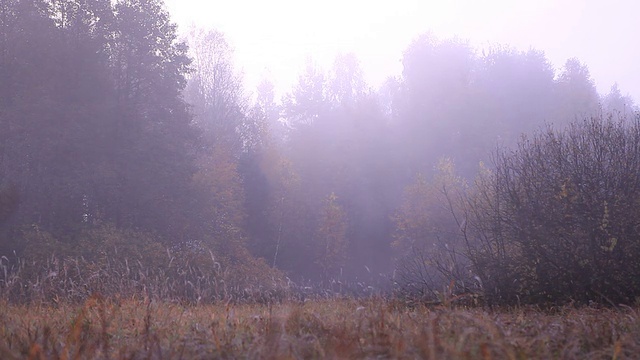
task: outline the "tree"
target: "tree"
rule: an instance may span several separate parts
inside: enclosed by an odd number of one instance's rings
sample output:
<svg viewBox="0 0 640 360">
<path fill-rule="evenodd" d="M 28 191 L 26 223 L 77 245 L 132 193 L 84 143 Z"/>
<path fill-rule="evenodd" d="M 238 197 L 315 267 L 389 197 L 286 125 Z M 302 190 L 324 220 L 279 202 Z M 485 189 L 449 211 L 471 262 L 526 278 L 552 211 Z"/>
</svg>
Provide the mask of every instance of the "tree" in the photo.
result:
<svg viewBox="0 0 640 360">
<path fill-rule="evenodd" d="M 245 226 L 246 226 L 245 199 L 241 177 L 238 171 L 237 161 L 227 147 L 217 143 L 205 155 L 201 156 L 199 170 L 194 176 L 194 182 L 197 189 L 198 198 L 192 200 L 192 205 L 198 209 L 197 222 L 202 229 L 199 233 L 200 242 L 215 250 L 216 254 L 224 257 L 226 261 L 246 262 L 250 256 L 247 252 Z"/>
<path fill-rule="evenodd" d="M 404 139 L 404 146 L 406 165 L 410 170 L 411 176 L 420 173 L 430 174 L 440 157 L 449 156 L 458 147 L 460 134 L 471 121 L 465 117 L 468 111 L 467 106 L 472 103 L 469 97 L 473 71 L 476 63 L 476 55 L 468 43 L 456 39 L 441 41 L 428 34 L 420 37 L 409 46 L 403 55 L 403 102 L 400 108 L 399 125 L 400 137 Z"/>
<path fill-rule="evenodd" d="M 284 124 L 291 124 L 291 128 L 278 150 L 282 159 L 287 159 L 298 179 L 298 191 L 286 194 L 284 202 L 296 210 L 285 212 L 287 229 L 299 229 L 293 243 L 287 242 L 289 254 L 297 247 L 295 258 L 306 259 L 317 257 L 317 248 L 307 240 L 317 236 L 318 222 L 322 220 L 327 195 L 332 193 L 339 199 L 347 220 L 347 252 L 349 260 L 341 267 L 346 278 L 370 279 L 390 269 L 389 246 L 388 240 L 392 227 L 389 215 L 396 205 L 396 195 L 401 192 L 399 161 L 401 155 L 393 147 L 393 137 L 389 136 L 388 122 L 377 96 L 369 92 L 362 79 L 357 60 L 353 56 L 337 57 L 334 68 L 327 75 L 314 68 L 308 68 L 284 104 Z M 301 261 L 295 271 L 309 277 L 319 278 L 319 264 Z M 274 208 L 278 207 L 282 197 L 274 197 Z"/>
<path fill-rule="evenodd" d="M 609 93 L 605 95 L 602 99 L 602 106 L 605 113 L 613 114 L 616 116 L 623 118 L 633 115 L 634 111 L 637 111 L 637 108 L 634 103 L 633 99 L 628 96 L 623 96 L 616 82 L 611 88 Z"/>
<path fill-rule="evenodd" d="M 234 69 L 232 61 L 233 53 L 223 34 L 217 31 L 205 31 L 192 29 L 188 37 L 194 62 L 193 71 L 189 77 L 185 95 L 193 107 L 195 125 L 203 131 L 204 136 L 200 148 L 196 151 L 198 170 L 193 177 L 195 190 L 191 205 L 196 210 L 194 216 L 199 230 L 194 237 L 182 245 L 197 244 L 212 249 L 222 262 L 235 272 L 238 278 L 246 278 L 272 273 L 265 261 L 254 258 L 247 247 L 254 244 L 252 228 L 254 218 L 265 215 L 254 213 L 263 209 L 259 163 L 261 153 L 268 144 L 265 115 L 260 108 L 249 108 L 241 84 L 241 80 Z"/>
<path fill-rule="evenodd" d="M 154 229 L 166 235 L 181 228 L 177 220 L 185 193 L 193 172 L 192 145 L 196 137 L 186 105 L 180 95 L 189 60 L 185 55 L 185 46 L 176 40 L 175 28 L 159 0 L 121 1 L 115 4 L 105 0 L 60 0 L 49 2 L 29 1 L 3 2 L 5 13 L 13 14 L 12 21 L 2 23 L 10 31 L 3 33 L 7 46 L 2 49 L 11 78 L 2 91 L 10 93 L 1 112 L 1 166 L 6 177 L 16 183 L 23 197 L 18 216 L 20 224 L 35 224 L 64 237 L 95 221 L 112 222 L 118 226 Z"/>
<path fill-rule="evenodd" d="M 45 258 L 51 256 L 82 256 L 88 268 L 108 261 L 118 246 L 122 258 L 148 256 L 149 266 L 156 268 L 165 262 L 165 246 L 186 256 L 192 281 L 198 265 L 210 264 L 211 254 L 224 266 L 225 274 L 199 272 L 200 280 L 212 274 L 228 282 L 233 278 L 243 285 L 250 279 L 271 280 L 280 273 L 271 271 L 265 262 L 254 259 L 246 248 L 244 184 L 238 166 L 241 154 L 260 150 L 260 117 L 247 121 L 238 79 L 225 73 L 229 58 L 208 69 L 206 59 L 201 57 L 193 74 L 185 43 L 178 40 L 176 30 L 161 0 L 80 0 L 0 1 L 0 96 L 0 116 L 0 173 L 12 186 L 0 189 L 0 219 L 3 223 L 0 255 L 16 251 L 21 255 Z M 183 97 L 188 73 L 198 78 L 198 94 L 205 100 L 189 105 Z M 150 273 L 162 274 L 165 269 L 152 269 Z M 208 121 L 211 127 L 196 128 Z M 220 71 L 226 77 L 221 84 Z"/>
<path fill-rule="evenodd" d="M 59 4 L 72 2 L 7 1 L 2 3 L 3 14 L 8 15 L 3 21 L 3 65 L 0 72 L 7 71 L 4 75 L 2 104 L 0 112 L 0 142 L 1 164 L 4 174 L 16 184 L 23 195 L 23 203 L 17 216 L 21 222 L 30 223 L 37 222 L 48 227 L 61 229 L 72 224 L 77 225 L 82 219 L 82 192 L 86 190 L 79 183 L 86 181 L 88 172 L 84 171 L 85 164 L 93 163 L 92 151 L 77 151 L 81 147 L 89 144 L 98 146 L 92 127 L 107 107 L 97 105 L 97 98 L 104 102 L 108 96 L 105 72 L 100 65 L 105 63 L 98 31 L 90 32 L 102 25 L 100 21 L 88 22 L 81 13 L 91 10 L 85 2 L 73 3 L 75 11 L 66 14 L 64 27 L 60 20 Z"/>
<path fill-rule="evenodd" d="M 322 278 L 326 281 L 337 278 L 341 274 L 342 270 L 346 263 L 348 246 L 346 213 L 338 203 L 338 198 L 333 192 L 326 197 L 319 222 L 319 227 L 316 235 L 318 251 L 316 261 L 322 272 Z"/>
<path fill-rule="evenodd" d="M 599 109 L 599 97 L 593 80 L 587 66 L 583 64 L 576 58 L 571 58 L 565 63 L 564 67 L 556 80 L 557 108 L 556 113 L 553 119 L 559 123 L 559 128 L 567 124 L 571 121 L 594 115 Z"/>
<path fill-rule="evenodd" d="M 196 124 L 204 131 L 208 143 L 223 142 L 235 152 L 241 151 L 243 146 L 242 140 L 239 134 L 246 116 L 246 101 L 243 96 L 242 82 L 235 70 L 233 64 L 233 50 L 221 32 L 214 30 L 205 31 L 193 28 L 187 37 L 190 45 L 190 53 L 194 60 L 193 64 L 194 70 L 189 79 L 185 94 L 189 102 L 194 107 Z"/>
<path fill-rule="evenodd" d="M 403 84 L 400 78 L 390 77 L 385 81 L 377 92 L 377 95 L 386 118 L 397 121 L 400 115 L 398 111 L 402 108 L 404 99 L 403 94 Z"/>
<path fill-rule="evenodd" d="M 401 205 L 393 216 L 395 228 L 393 235 L 394 240 L 393 245 L 396 254 L 395 271 L 395 280 L 397 289 L 402 295 L 419 297 L 430 300 L 441 300 L 442 295 L 455 295 L 477 291 L 476 282 L 473 278 L 471 263 L 466 255 L 466 245 L 464 239 L 464 214 L 463 201 L 467 188 L 465 181 L 456 175 L 451 159 L 442 159 L 439 164 L 437 173 L 430 182 L 422 175 L 418 175 L 413 183 L 406 187 Z"/>
<path fill-rule="evenodd" d="M 554 106 L 553 96 L 554 88 L 554 69 L 543 53 L 532 49 L 525 52 L 518 51 L 508 48 L 491 48 L 482 58 L 481 66 L 474 91 L 475 102 L 480 109 L 482 118 L 478 126 L 488 126 L 493 135 L 489 138 L 489 142 L 484 144 L 485 149 L 492 146 L 497 139 L 509 146 L 515 144 L 521 133 L 530 133 L 546 122 Z"/>
<path fill-rule="evenodd" d="M 196 171 L 192 148 L 197 139 L 197 131 L 191 126 L 192 118 L 181 95 L 186 82 L 185 75 L 188 71 L 190 62 L 185 43 L 178 41 L 175 24 L 171 22 L 161 0 L 124 0 L 113 5 L 114 21 L 113 41 L 107 48 L 114 88 L 114 112 L 109 120 L 102 172 L 107 174 L 99 184 L 103 190 L 92 193 L 89 200 L 102 206 L 108 220 L 112 220 L 119 226 L 133 226 L 160 231 L 175 239 L 182 238 L 187 219 L 183 214 L 188 207 L 186 200 L 192 175 Z"/>
<path fill-rule="evenodd" d="M 326 90 L 326 76 L 323 71 L 316 66 L 311 60 L 308 60 L 304 73 L 299 76 L 298 82 L 291 93 L 285 96 L 283 101 L 285 117 L 291 126 L 313 122 L 325 112 L 328 104 Z"/>
<path fill-rule="evenodd" d="M 352 106 L 365 95 L 366 87 L 362 70 L 360 67 L 359 61 L 355 55 L 351 54 L 338 55 L 335 60 L 328 86 L 328 95 L 329 101 L 335 104 L 334 106 Z"/>
</svg>

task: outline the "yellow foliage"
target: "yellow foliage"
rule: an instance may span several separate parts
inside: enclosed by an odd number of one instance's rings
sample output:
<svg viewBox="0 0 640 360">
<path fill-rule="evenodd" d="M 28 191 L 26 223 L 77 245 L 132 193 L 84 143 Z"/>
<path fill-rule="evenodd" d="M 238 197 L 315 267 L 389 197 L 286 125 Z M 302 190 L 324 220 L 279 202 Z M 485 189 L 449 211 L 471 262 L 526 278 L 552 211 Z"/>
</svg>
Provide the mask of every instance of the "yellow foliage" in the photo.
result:
<svg viewBox="0 0 640 360">
<path fill-rule="evenodd" d="M 244 200 L 241 177 L 238 171 L 238 165 L 230 150 L 226 148 L 223 144 L 217 144 L 209 155 L 201 159 L 200 169 L 194 176 L 194 180 L 197 185 L 206 189 L 211 195 L 211 202 L 210 207 L 212 215 L 216 217 L 215 222 L 221 221 L 228 226 L 242 227 L 245 217 L 243 210 Z"/>
<path fill-rule="evenodd" d="M 449 159 L 442 159 L 438 165 L 438 171 L 430 183 L 423 174 L 418 174 L 414 182 L 405 188 L 403 203 L 393 217 L 396 228 L 392 245 L 401 253 L 406 253 L 413 245 L 429 245 L 434 242 L 438 242 L 455 236 L 459 229 L 451 212 L 458 211 L 459 204 L 455 203 L 457 193 L 466 190 L 466 183 L 459 177 L 455 175 L 455 168 L 453 162 Z"/>
<path fill-rule="evenodd" d="M 345 265 L 348 241 L 346 236 L 347 228 L 347 216 L 341 205 L 338 204 L 338 198 L 333 192 L 325 199 L 319 227 L 317 234 L 318 242 L 318 257 L 316 261 L 322 269 L 325 276 L 337 275 L 339 269 Z"/>
</svg>

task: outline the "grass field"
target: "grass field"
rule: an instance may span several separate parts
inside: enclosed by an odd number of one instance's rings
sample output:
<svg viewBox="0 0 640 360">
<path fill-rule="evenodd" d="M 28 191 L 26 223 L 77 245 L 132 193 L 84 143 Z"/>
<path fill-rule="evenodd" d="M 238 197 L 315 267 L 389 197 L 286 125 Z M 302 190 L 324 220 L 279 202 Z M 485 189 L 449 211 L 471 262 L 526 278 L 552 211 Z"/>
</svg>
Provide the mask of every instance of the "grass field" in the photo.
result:
<svg viewBox="0 0 640 360">
<path fill-rule="evenodd" d="M 260 359 L 354 359 L 417 359 L 632 359 L 640 357 L 640 312 L 634 308 L 603 309 L 589 308 L 574 309 L 569 307 L 542 311 L 529 308 L 498 310 L 408 306 L 400 302 L 379 299 L 359 300 L 325 300 L 267 305 L 188 305 L 140 300 L 109 300 L 93 297 L 83 304 L 17 305 L 0 302 L 0 359 L 233 359 L 237 358 Z"/>
</svg>

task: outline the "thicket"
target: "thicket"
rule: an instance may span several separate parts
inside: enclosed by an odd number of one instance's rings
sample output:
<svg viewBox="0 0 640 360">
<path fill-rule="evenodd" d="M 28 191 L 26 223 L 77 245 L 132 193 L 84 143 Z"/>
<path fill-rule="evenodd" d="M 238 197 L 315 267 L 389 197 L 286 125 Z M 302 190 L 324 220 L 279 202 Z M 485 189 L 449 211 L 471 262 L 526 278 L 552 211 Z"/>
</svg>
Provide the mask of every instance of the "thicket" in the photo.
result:
<svg viewBox="0 0 640 360">
<path fill-rule="evenodd" d="M 478 182 L 477 191 L 470 203 L 471 221 L 469 254 L 480 277 L 487 297 L 493 301 L 512 303 L 518 301 L 540 303 L 574 301 L 584 303 L 591 301 L 615 305 L 621 303 L 635 303 L 640 295 L 640 219 L 637 215 L 640 211 L 640 119 L 618 120 L 603 115 L 572 124 L 564 131 L 547 130 L 521 140 L 516 150 L 498 150 L 495 160 L 495 170 L 488 177 Z"/>
<path fill-rule="evenodd" d="M 640 294 L 640 220 L 637 215 L 640 211 L 640 119 L 601 115 L 571 124 L 562 132 L 550 127 L 529 137 L 524 136 L 515 149 L 500 148 L 496 151 L 492 170 L 482 170 L 471 187 L 453 176 L 450 167 L 444 169 L 430 183 L 421 178 L 407 189 L 405 201 L 397 216 L 396 244 L 405 252 L 398 262 L 396 281 L 401 294 L 433 299 L 454 299 L 462 295 L 478 295 L 491 304 L 534 304 L 597 303 L 612 305 L 637 303 Z"/>
<path fill-rule="evenodd" d="M 395 290 L 398 295 L 414 299 L 420 299 L 432 302 L 467 301 L 478 302 L 476 297 L 482 290 L 473 270 L 472 263 L 468 255 L 464 234 L 464 197 L 470 189 L 465 180 L 455 174 L 454 163 L 449 159 L 443 159 L 438 166 L 438 173 L 429 181 L 422 175 L 418 175 L 415 181 L 405 189 L 404 201 L 394 216 L 396 226 L 393 245 L 397 263 L 394 275 Z"/>
<path fill-rule="evenodd" d="M 187 304 L 226 302 L 240 303 L 245 302 L 275 302 L 292 297 L 294 289 L 285 281 L 282 273 L 270 267 L 263 261 L 249 256 L 224 257 L 200 242 L 167 248 L 157 242 L 154 236 L 143 232 L 118 230 L 112 224 L 98 227 L 91 227 L 79 232 L 74 238 L 62 242 L 49 233 L 37 228 L 24 230 L 23 238 L 27 246 L 22 256 L 15 254 L 0 257 L 0 299 L 14 303 L 80 303 L 96 295 L 111 298 L 150 299 Z"/>
</svg>

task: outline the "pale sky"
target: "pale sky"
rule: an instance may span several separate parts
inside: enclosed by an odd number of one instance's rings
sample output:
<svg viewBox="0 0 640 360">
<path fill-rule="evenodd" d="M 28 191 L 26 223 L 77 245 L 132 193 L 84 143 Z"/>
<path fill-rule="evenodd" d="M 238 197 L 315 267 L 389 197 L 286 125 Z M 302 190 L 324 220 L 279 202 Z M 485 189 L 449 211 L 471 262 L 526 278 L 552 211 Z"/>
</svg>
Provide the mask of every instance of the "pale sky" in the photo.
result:
<svg viewBox="0 0 640 360">
<path fill-rule="evenodd" d="M 524 51 L 532 47 L 544 51 L 556 68 L 560 68 L 569 57 L 577 57 L 588 66 L 600 92 L 605 94 L 616 81 L 624 95 L 629 94 L 640 103 L 640 1 L 628 0 L 597 1 L 593 0 L 510 0 L 468 0 L 434 1 L 402 0 L 387 1 L 365 0 L 220 0 L 165 0 L 173 18 L 183 30 L 192 24 L 203 28 L 213 27 L 223 32 L 235 50 L 236 65 L 243 71 L 249 92 L 263 77 L 272 80 L 280 91 L 288 91 L 304 67 L 309 56 L 327 70 L 338 53 L 354 52 L 360 60 L 368 83 L 375 88 L 389 76 L 400 75 L 402 54 L 410 42 L 419 35 L 428 31 L 440 38 L 458 37 L 469 40 L 473 46 L 479 49 L 495 44 L 507 44 Z"/>
</svg>

